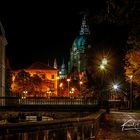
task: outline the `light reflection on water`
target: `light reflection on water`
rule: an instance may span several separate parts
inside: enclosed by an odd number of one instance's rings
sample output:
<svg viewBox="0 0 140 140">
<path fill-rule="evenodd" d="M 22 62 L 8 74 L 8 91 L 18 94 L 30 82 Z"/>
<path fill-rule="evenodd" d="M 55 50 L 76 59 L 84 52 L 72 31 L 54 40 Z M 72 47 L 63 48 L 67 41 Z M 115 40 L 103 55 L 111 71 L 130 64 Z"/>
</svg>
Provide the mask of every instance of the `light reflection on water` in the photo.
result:
<svg viewBox="0 0 140 140">
<path fill-rule="evenodd" d="M 71 137 L 70 132 L 68 137 L 67 134 L 65 130 L 60 130 L 58 131 L 54 130 L 56 131 L 52 130 L 45 130 L 43 131 L 38 131 L 32 132 L 20 133 L 14 134 L 4 135 L 0 137 L 0 140 L 72 140 Z"/>
<path fill-rule="evenodd" d="M 7 126 L 13 125 L 9 128 L 4 130 L 1 130 L 5 133 L 0 132 L 0 140 L 83 140 L 93 138 L 95 137 L 95 135 L 99 128 L 99 121 L 100 119 L 95 120 L 89 119 L 91 117 L 85 117 L 86 119 L 79 121 L 79 118 L 84 116 L 88 116 L 90 114 L 80 114 L 78 118 L 75 118 L 75 114 L 74 113 L 72 114 L 71 112 L 71 117 L 73 114 L 74 118 L 69 119 L 65 119 L 60 116 L 65 116 L 59 114 L 59 118 L 62 118 L 59 120 L 53 121 L 53 123 L 45 123 L 42 121 L 37 122 L 37 127 L 34 127 L 34 123 L 30 126 L 29 124 L 26 126 L 19 125 L 19 127 L 13 127 L 17 125 L 16 124 L 14 125 L 12 123 Z M 66 112 L 65 115 L 66 117 Z M 68 116 L 69 118 L 69 113 Z"/>
<path fill-rule="evenodd" d="M 43 130 L 28 132 L 19 133 L 4 135 L 0 134 L 0 140 L 80 140 L 89 139 L 94 136 L 96 127 L 93 128 L 93 122 L 92 124 L 88 124 L 87 126 L 87 124 L 78 126 L 69 127 L 50 130 Z"/>
</svg>

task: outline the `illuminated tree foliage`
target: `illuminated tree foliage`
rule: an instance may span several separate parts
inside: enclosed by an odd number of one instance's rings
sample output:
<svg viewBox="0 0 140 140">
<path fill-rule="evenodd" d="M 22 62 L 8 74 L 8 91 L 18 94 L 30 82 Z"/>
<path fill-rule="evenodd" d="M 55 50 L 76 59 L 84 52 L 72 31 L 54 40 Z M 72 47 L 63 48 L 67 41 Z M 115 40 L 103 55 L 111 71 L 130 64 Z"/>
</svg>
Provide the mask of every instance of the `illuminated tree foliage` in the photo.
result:
<svg viewBox="0 0 140 140">
<path fill-rule="evenodd" d="M 25 90 L 31 91 L 33 87 L 31 81 L 30 74 L 29 73 L 24 71 L 23 69 L 22 71 L 21 71 L 16 75 L 15 79 L 14 83 L 15 81 L 16 89 L 15 87 L 16 91 L 17 92 L 21 94 L 24 92 L 22 91 L 27 91 Z"/>
<path fill-rule="evenodd" d="M 128 81 L 129 76 L 132 75 L 133 75 L 133 83 L 138 84 L 136 85 L 140 85 L 140 69 L 139 71 L 140 67 L 140 21 L 139 14 L 138 14 L 140 10 L 140 7 L 137 6 L 140 2 L 139 2 L 135 0 L 135 4 L 133 9 L 134 9 L 132 14 L 133 16 L 132 20 L 131 18 L 132 24 L 131 29 L 128 36 L 127 44 L 127 48 L 128 50 L 125 57 L 125 72 L 126 80 Z"/>
<path fill-rule="evenodd" d="M 140 51 L 131 49 L 132 50 L 130 50 L 126 53 L 125 60 L 125 65 L 124 69 L 125 67 L 125 72 L 126 80 L 129 81 L 130 81 L 130 77 L 132 74 L 133 78 L 133 83 L 138 84 L 136 85 L 140 85 Z"/>
<path fill-rule="evenodd" d="M 42 82 L 42 79 L 36 74 L 34 74 L 31 78 L 31 82 L 33 86 L 33 89 L 36 90 L 38 89 Z"/>
</svg>

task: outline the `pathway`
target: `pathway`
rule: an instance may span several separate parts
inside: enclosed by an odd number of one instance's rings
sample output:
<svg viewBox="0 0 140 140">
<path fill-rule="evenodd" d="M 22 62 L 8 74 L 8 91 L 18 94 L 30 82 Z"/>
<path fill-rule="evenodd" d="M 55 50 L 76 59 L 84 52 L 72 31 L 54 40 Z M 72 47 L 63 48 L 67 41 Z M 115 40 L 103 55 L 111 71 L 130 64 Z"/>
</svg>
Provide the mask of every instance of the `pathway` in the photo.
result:
<svg viewBox="0 0 140 140">
<path fill-rule="evenodd" d="M 106 114 L 105 118 L 105 122 L 101 124 L 101 127 L 98 133 L 96 140 L 140 140 L 140 113 L 120 112 L 114 112 L 113 111 L 108 114 Z M 123 129 L 122 125 L 125 124 Z M 137 130 L 134 128 L 136 125 Z M 127 129 L 129 130 L 124 130 Z"/>
</svg>

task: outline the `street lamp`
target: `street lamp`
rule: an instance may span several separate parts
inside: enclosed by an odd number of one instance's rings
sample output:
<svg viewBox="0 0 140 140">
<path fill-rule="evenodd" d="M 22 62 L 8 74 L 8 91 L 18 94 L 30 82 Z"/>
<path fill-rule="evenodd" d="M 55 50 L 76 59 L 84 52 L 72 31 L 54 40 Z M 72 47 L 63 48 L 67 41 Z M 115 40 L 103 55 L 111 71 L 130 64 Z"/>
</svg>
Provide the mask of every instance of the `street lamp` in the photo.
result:
<svg viewBox="0 0 140 140">
<path fill-rule="evenodd" d="M 99 64 L 99 68 L 103 73 L 104 74 L 105 71 L 107 66 L 108 62 L 107 58 L 103 58 L 101 61 L 100 66 Z M 103 86 L 103 77 L 101 79 L 101 86 Z M 101 75 L 103 76 L 105 75 Z"/>
<path fill-rule="evenodd" d="M 103 70 L 105 69 L 105 65 L 101 64 L 100 65 L 100 69 Z"/>
<path fill-rule="evenodd" d="M 75 89 L 73 88 L 71 88 L 71 93 L 74 93 Z"/>
<path fill-rule="evenodd" d="M 108 61 L 106 57 L 103 57 L 101 60 L 99 67 L 99 68 L 102 73 L 101 77 L 102 75 L 101 80 L 101 88 L 100 91 L 101 89 L 100 95 L 101 105 L 102 107 L 103 102 L 102 97 L 103 99 L 103 85 L 104 75 L 106 70 L 107 64 L 108 66 Z M 107 94 L 106 97 L 107 99 Z"/>
<path fill-rule="evenodd" d="M 70 79 L 68 78 L 67 80 L 68 84 L 68 94 L 69 92 L 69 85 Z"/>
<path fill-rule="evenodd" d="M 118 84 L 114 84 L 113 87 L 114 90 L 117 91 L 119 87 Z"/>
<path fill-rule="evenodd" d="M 99 64 L 100 70 L 105 70 L 108 63 L 108 62 L 107 58 L 103 58 L 101 61 L 100 66 Z"/>
<path fill-rule="evenodd" d="M 62 91 L 63 83 L 60 83 L 59 88 L 60 86 L 60 94 L 62 94 Z"/>
<path fill-rule="evenodd" d="M 103 58 L 102 60 L 102 64 L 105 65 L 107 65 L 108 61 L 106 58 Z"/>
<path fill-rule="evenodd" d="M 119 89 L 119 85 L 117 84 L 113 84 L 113 89 L 115 92 L 115 106 L 114 106 L 116 109 L 117 105 L 117 96 L 118 98 L 117 92 Z"/>
<path fill-rule="evenodd" d="M 130 80 L 130 111 L 132 111 L 133 107 L 133 93 L 132 89 L 133 79 L 133 75 L 131 75 L 129 76 Z"/>
<path fill-rule="evenodd" d="M 81 92 L 81 85 L 84 83 L 81 81 L 79 82 L 80 86 L 80 94 Z"/>
</svg>

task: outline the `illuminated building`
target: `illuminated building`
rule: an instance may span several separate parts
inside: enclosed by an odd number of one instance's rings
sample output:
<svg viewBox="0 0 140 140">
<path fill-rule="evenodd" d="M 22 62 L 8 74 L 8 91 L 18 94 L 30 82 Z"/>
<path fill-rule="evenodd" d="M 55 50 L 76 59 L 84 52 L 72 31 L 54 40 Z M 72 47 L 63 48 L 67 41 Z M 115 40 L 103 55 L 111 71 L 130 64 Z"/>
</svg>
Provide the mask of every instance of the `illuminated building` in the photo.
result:
<svg viewBox="0 0 140 140">
<path fill-rule="evenodd" d="M 68 63 L 68 73 L 71 73 L 71 75 L 75 80 L 79 78 L 79 75 L 83 75 L 84 71 L 85 72 L 87 64 L 87 59 L 86 54 L 87 56 L 87 51 L 91 46 L 90 41 L 91 43 L 90 38 L 91 40 L 90 36 L 90 32 L 89 27 L 87 24 L 87 19 L 85 15 L 84 18 L 83 17 L 81 28 L 80 33 L 76 38 L 73 43 L 70 53 L 70 59 Z"/>
<path fill-rule="evenodd" d="M 66 69 L 65 64 L 63 59 L 63 62 L 61 66 L 61 68 L 59 72 L 59 78 L 62 79 L 66 79 L 67 77 Z"/>
<path fill-rule="evenodd" d="M 58 76 L 58 69 L 53 68 L 48 66 L 45 64 L 40 62 L 36 62 L 26 69 L 22 70 L 17 70 L 12 72 L 13 74 L 13 84 L 11 85 L 12 89 L 13 92 L 17 92 L 22 95 L 22 94 L 26 93 L 25 97 L 26 96 L 40 96 L 44 97 L 49 96 L 57 96 L 57 92 L 58 82 L 57 78 Z M 22 90 L 18 90 L 19 88 L 16 83 L 16 77 L 17 77 L 19 72 L 24 72 L 20 74 L 22 75 L 28 75 L 29 79 L 33 79 L 33 77 L 37 77 L 39 79 L 37 80 L 34 79 L 34 81 L 30 82 L 31 80 L 26 79 L 23 78 L 23 80 L 27 80 L 27 82 L 25 81 L 25 87 L 24 85 L 24 81 L 23 82 Z M 32 86 L 35 82 L 39 82 L 39 81 L 41 82 L 35 85 L 37 86 Z M 31 86 L 29 86 L 27 85 L 28 81 Z M 20 79 L 19 77 L 18 79 Z"/>
</svg>

